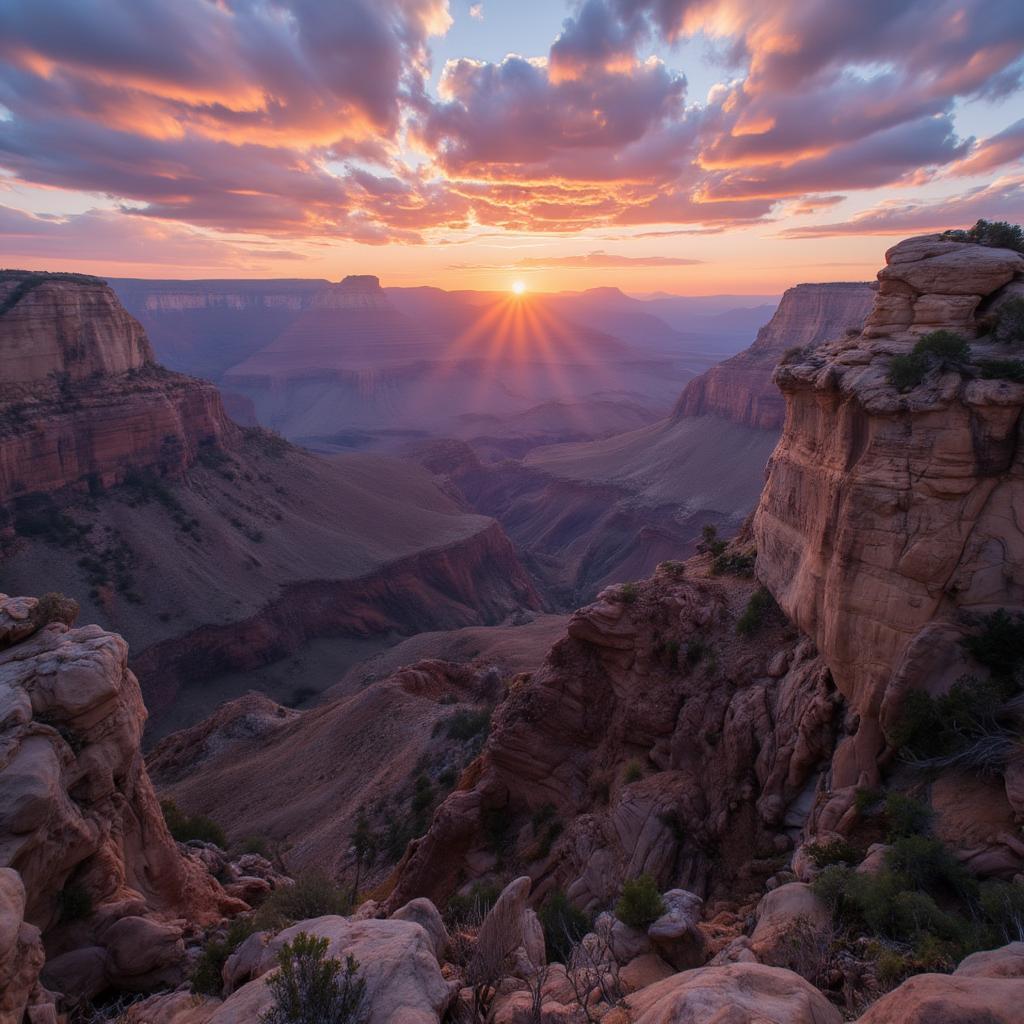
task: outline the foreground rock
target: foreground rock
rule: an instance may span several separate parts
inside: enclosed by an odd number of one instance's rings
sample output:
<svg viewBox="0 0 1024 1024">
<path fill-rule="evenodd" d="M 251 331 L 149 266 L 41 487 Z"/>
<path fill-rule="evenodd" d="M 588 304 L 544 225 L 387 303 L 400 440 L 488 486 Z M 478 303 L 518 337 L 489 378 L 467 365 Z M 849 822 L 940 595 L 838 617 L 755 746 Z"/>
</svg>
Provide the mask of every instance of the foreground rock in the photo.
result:
<svg viewBox="0 0 1024 1024">
<path fill-rule="evenodd" d="M 726 966 L 703 968 L 680 973 L 639 991 L 626 999 L 632 1020 L 637 1024 L 699 1024 L 717 1022 L 732 1024 L 841 1024 L 842 1016 L 821 993 L 794 973 L 778 968 L 756 964 L 735 964 Z"/>
<path fill-rule="evenodd" d="M 183 929 L 197 929 L 247 905 L 228 897 L 199 861 L 183 856 L 168 832 L 143 763 L 139 744 L 146 715 L 137 681 L 127 667 L 127 646 L 121 638 L 93 626 L 72 629 L 63 620 L 46 623 L 35 600 L 0 597 L 0 646 L 15 637 L 15 642 L 0 651 L 0 850 L 4 878 L 1 948 L 14 949 L 20 988 L 39 965 L 31 938 L 33 927 L 45 936 L 48 960 L 44 973 L 46 986 L 73 999 L 92 996 L 108 987 L 141 989 L 158 982 L 178 982 L 184 969 Z M 28 622 L 37 628 L 27 636 L 13 625 Z M 50 613 L 66 614 L 66 608 L 48 599 Z"/>
<path fill-rule="evenodd" d="M 1019 979 L 925 974 L 910 978 L 893 991 L 880 999 L 859 1019 L 858 1024 L 973 1024 L 1019 1024 L 1024 1003 L 1024 980 Z"/>
</svg>

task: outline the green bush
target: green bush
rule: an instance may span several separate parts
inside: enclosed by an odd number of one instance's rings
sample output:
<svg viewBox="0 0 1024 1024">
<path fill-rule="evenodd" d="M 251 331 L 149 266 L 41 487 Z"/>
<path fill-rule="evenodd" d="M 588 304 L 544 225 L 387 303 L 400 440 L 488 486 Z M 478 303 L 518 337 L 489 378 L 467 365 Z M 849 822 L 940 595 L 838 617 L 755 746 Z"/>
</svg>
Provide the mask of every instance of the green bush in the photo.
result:
<svg viewBox="0 0 1024 1024">
<path fill-rule="evenodd" d="M 863 815 L 869 812 L 881 801 L 883 794 L 879 788 L 858 788 L 855 792 L 855 807 L 858 813 Z"/>
<path fill-rule="evenodd" d="M 618 595 L 620 601 L 625 604 L 632 604 L 637 601 L 639 594 L 639 589 L 636 583 L 629 582 L 622 584 L 619 590 Z"/>
<path fill-rule="evenodd" d="M 750 636 L 757 632 L 777 609 L 777 605 L 771 593 L 765 587 L 761 587 L 752 594 L 744 611 L 738 620 L 736 626 L 736 632 L 743 636 Z"/>
<path fill-rule="evenodd" d="M 223 940 L 213 939 L 207 942 L 193 969 L 190 979 L 190 985 L 193 992 L 218 997 L 222 994 L 223 984 L 222 970 L 228 958 L 256 929 L 252 916 L 234 918 L 228 928 L 226 936 Z"/>
<path fill-rule="evenodd" d="M 887 838 L 889 842 L 904 837 L 925 834 L 929 831 L 933 813 L 927 804 L 901 793 L 891 791 L 886 798 L 885 811 L 887 826 Z"/>
<path fill-rule="evenodd" d="M 648 874 L 643 874 L 639 878 L 626 881 L 623 885 L 622 892 L 614 910 L 615 916 L 624 923 L 635 928 L 644 929 L 665 912 L 665 906 L 653 877 Z"/>
<path fill-rule="evenodd" d="M 756 559 L 756 552 L 738 553 L 723 554 L 716 556 L 712 564 L 712 572 L 716 575 L 723 575 L 727 574 L 741 576 L 749 576 L 753 575 Z"/>
<path fill-rule="evenodd" d="M 981 619 L 981 629 L 964 639 L 963 646 L 980 663 L 990 669 L 994 675 L 1010 678 L 1024 665 L 1024 615 L 1008 613 L 1005 609 L 1001 609 Z"/>
<path fill-rule="evenodd" d="M 343 966 L 337 959 L 327 957 L 328 939 L 301 932 L 282 947 L 278 955 L 279 971 L 270 977 L 266 985 L 273 998 L 271 1006 L 259 1018 L 260 1024 L 360 1024 L 367 1020 L 366 984 L 359 972 L 359 964 L 350 953 Z"/>
<path fill-rule="evenodd" d="M 711 524 L 705 524 L 702 528 L 701 535 L 702 539 L 697 545 L 698 552 L 705 553 L 709 553 L 717 557 L 723 553 L 727 545 L 725 541 L 719 539 L 717 526 Z"/>
<path fill-rule="evenodd" d="M 268 841 L 265 837 L 257 835 L 253 835 L 243 838 L 238 845 L 238 851 L 242 854 L 254 854 L 269 859 L 271 855 L 270 845 Z"/>
<path fill-rule="evenodd" d="M 567 963 L 572 949 L 590 929 L 591 923 L 589 917 L 570 902 L 562 890 L 554 890 L 540 907 L 538 915 L 544 931 L 545 945 L 549 962 Z"/>
<path fill-rule="evenodd" d="M 31 616 L 32 620 L 40 627 L 53 622 L 60 622 L 69 626 L 73 625 L 79 614 L 79 603 L 59 592 L 48 592 L 38 599 L 37 605 L 32 609 Z"/>
<path fill-rule="evenodd" d="M 890 362 L 887 380 L 901 392 L 909 390 L 919 385 L 924 379 L 929 369 L 929 365 L 927 359 L 914 353 L 893 356 Z"/>
<path fill-rule="evenodd" d="M 227 847 L 227 840 L 223 829 L 212 819 L 203 815 L 188 815 L 179 808 L 173 800 L 167 799 L 160 802 L 165 821 L 172 836 L 177 842 L 186 842 L 196 840 L 213 844 L 223 849 Z"/>
<path fill-rule="evenodd" d="M 910 390 L 920 384 L 931 369 L 958 369 L 971 360 L 970 344 L 960 335 L 947 330 L 937 330 L 921 337 L 909 354 L 894 356 L 891 360 L 888 377 L 889 382 L 902 391 Z"/>
<path fill-rule="evenodd" d="M 293 885 L 274 889 L 259 908 L 254 918 L 258 930 L 279 930 L 295 922 L 327 915 L 343 915 L 351 911 L 351 892 L 343 889 L 322 872 L 310 871 L 298 875 Z"/>
<path fill-rule="evenodd" d="M 1014 382 L 1024 382 L 1024 361 L 1017 359 L 987 359 L 977 361 L 981 379 L 995 379 L 1008 380 Z"/>
<path fill-rule="evenodd" d="M 805 851 L 815 865 L 821 868 L 838 864 L 856 864 L 860 858 L 858 851 L 846 840 L 841 838 L 836 838 L 827 843 L 811 843 L 806 846 Z"/>
<path fill-rule="evenodd" d="M 945 236 L 954 240 L 971 242 L 992 247 L 1007 248 L 1024 253 L 1024 231 L 1020 226 L 1004 221 L 991 222 L 980 218 L 970 229 L 945 231 Z"/>
<path fill-rule="evenodd" d="M 993 336 L 997 342 L 1016 347 L 1024 345 L 1024 297 L 1015 297 L 1005 302 L 998 311 L 993 331 Z"/>
<path fill-rule="evenodd" d="M 681 578 L 685 576 L 685 563 L 675 560 L 669 560 L 661 563 L 657 566 L 657 570 L 673 578 Z"/>
<path fill-rule="evenodd" d="M 996 880 L 991 880 L 982 883 L 979 888 L 978 904 L 984 917 L 994 936 L 993 945 L 1024 941 L 1024 885 Z"/>
<path fill-rule="evenodd" d="M 57 906 L 60 923 L 65 923 L 87 919 L 93 913 L 93 900 L 88 890 L 81 883 L 70 883 L 57 893 Z"/>
<path fill-rule="evenodd" d="M 643 769 L 639 761 L 633 759 L 627 763 L 623 772 L 623 780 L 625 784 L 631 784 L 640 780 L 643 776 Z"/>
</svg>

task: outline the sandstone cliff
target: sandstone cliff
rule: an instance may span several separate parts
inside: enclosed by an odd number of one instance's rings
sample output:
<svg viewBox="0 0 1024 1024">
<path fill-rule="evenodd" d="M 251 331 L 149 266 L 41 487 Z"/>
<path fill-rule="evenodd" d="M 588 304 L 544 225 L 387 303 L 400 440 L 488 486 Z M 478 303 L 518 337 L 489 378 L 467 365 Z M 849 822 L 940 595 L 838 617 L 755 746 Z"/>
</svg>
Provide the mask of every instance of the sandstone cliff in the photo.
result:
<svg viewBox="0 0 1024 1024">
<path fill-rule="evenodd" d="M 133 470 L 156 469 L 163 475 L 178 475 L 195 461 L 202 447 L 231 445 L 239 433 L 226 416 L 214 386 L 167 371 L 153 363 L 151 349 L 141 326 L 123 309 L 111 290 L 99 279 L 70 275 L 46 275 L 8 270 L 0 278 L 0 505 L 30 493 L 56 491 L 67 487 L 98 490 L 120 482 Z"/>
<path fill-rule="evenodd" d="M 918 336 L 942 327 L 972 338 L 982 329 L 978 317 L 1024 280 L 1024 255 L 951 240 L 936 235 L 909 239 L 887 251 L 877 299 L 862 334 L 830 343 L 779 368 L 776 379 L 788 403 L 786 423 L 755 519 L 758 573 L 795 624 L 813 638 L 860 725 L 835 753 L 829 787 L 832 795 L 819 819 L 822 828 L 834 828 L 851 809 L 855 789 L 876 783 L 886 724 L 891 725 L 907 690 L 923 687 L 939 693 L 966 670 L 961 646 L 968 614 L 1024 604 L 1024 537 L 1018 511 L 1024 498 L 1024 453 L 1019 442 L 1024 385 L 1001 379 L 982 379 L 970 365 L 934 369 L 905 394 L 887 380 L 894 356 L 908 354 Z M 1000 357 L 1006 349 L 984 338 L 974 346 L 974 357 Z"/>
<path fill-rule="evenodd" d="M 674 419 L 712 414 L 743 425 L 775 431 L 783 426 L 786 404 L 772 380 L 772 372 L 787 348 L 814 348 L 823 342 L 842 337 L 849 331 L 859 331 L 872 307 L 874 289 L 866 283 L 828 283 L 824 284 L 801 284 L 787 290 L 771 320 L 761 328 L 750 347 L 708 370 L 688 384 L 680 397 L 673 414 Z"/>
<path fill-rule="evenodd" d="M 183 854 L 169 835 L 141 756 L 140 741 L 146 713 L 137 681 L 127 667 L 127 647 L 122 638 L 93 626 L 69 628 L 75 606 L 54 599 L 0 598 L 0 904 L 5 942 L 0 943 L 0 979 L 6 980 L 0 1002 L 4 1020 L 18 1021 L 27 1001 L 46 1003 L 49 996 L 37 983 L 45 942 L 44 986 L 71 995 L 98 993 L 110 985 L 132 989 L 180 979 L 185 969 L 183 935 L 247 907 L 228 897 L 200 863 Z M 12 927 L 20 936 L 13 950 L 6 941 Z"/>
</svg>

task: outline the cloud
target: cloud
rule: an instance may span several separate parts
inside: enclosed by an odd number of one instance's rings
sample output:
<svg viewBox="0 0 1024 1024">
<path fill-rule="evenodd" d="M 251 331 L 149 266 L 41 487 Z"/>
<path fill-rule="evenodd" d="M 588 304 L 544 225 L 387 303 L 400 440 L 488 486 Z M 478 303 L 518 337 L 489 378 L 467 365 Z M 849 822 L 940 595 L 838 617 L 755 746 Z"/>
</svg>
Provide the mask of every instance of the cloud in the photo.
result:
<svg viewBox="0 0 1024 1024">
<path fill-rule="evenodd" d="M 1019 160 L 1024 156 L 1024 117 L 1007 128 L 993 136 L 978 143 L 965 158 L 950 169 L 952 175 L 964 175 L 983 174 L 1003 165 Z"/>
<path fill-rule="evenodd" d="M 430 42 L 452 23 L 447 0 L 175 0 L 47 0 L 8 0 L 0 6 L 0 130 L 0 170 L 27 184 L 112 197 L 134 219 L 288 239 L 352 239 L 370 244 L 425 242 L 442 231 L 489 230 L 559 233 L 646 226 L 709 233 L 821 209 L 841 193 L 917 184 L 944 175 L 984 174 L 1024 156 L 1024 121 L 980 142 L 959 135 L 955 118 L 959 100 L 1008 97 L 1021 89 L 1024 3 L 983 0 L 579 0 L 545 54 L 487 61 L 464 57 L 445 64 L 435 96 L 430 93 Z M 650 52 L 698 36 L 713 48 L 725 78 L 701 102 L 688 95 L 686 77 Z"/>
<path fill-rule="evenodd" d="M 484 11 L 482 3 L 474 3 L 469 8 L 468 12 L 471 18 L 480 21 L 484 21 Z"/>
<path fill-rule="evenodd" d="M 34 262 L 40 259 L 59 259 L 80 253 L 87 254 L 90 260 L 113 264 L 185 264 L 197 268 L 253 269 L 285 259 L 302 259 L 302 253 L 281 248 L 225 241 L 182 226 L 127 216 L 115 210 L 96 209 L 65 217 L 36 215 L 0 204 L 0 241 L 7 260 Z"/>
<path fill-rule="evenodd" d="M 780 232 L 781 237 L 802 239 L 845 235 L 896 235 L 912 232 L 922 233 L 971 226 L 977 219 L 1024 221 L 1024 176 L 1005 178 L 951 197 L 931 202 L 886 202 L 856 214 L 844 222 L 788 228 Z"/>
<path fill-rule="evenodd" d="M 526 257 L 505 264 L 487 265 L 459 264 L 453 266 L 449 269 L 478 270 L 502 270 L 579 269 L 583 270 L 616 268 L 621 269 L 699 265 L 705 261 L 697 259 L 656 256 L 634 257 L 597 250 L 589 253 L 557 257 Z"/>
</svg>

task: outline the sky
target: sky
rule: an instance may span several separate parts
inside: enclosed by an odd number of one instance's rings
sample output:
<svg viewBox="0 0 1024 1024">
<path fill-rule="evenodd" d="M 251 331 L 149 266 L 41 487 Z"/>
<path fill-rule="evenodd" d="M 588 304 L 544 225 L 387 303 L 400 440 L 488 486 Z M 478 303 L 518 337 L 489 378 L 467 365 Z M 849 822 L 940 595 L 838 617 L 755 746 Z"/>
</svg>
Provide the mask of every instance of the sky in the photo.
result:
<svg viewBox="0 0 1024 1024">
<path fill-rule="evenodd" d="M 142 277 L 341 277 L 351 273 L 377 273 L 384 284 L 499 289 L 521 282 L 532 292 L 616 285 L 629 292 L 772 294 L 801 281 L 869 279 L 882 263 L 884 250 L 901 237 L 992 219 L 1024 221 L 1024 0 L 239 0 L 0 0 L 0 265 Z"/>
</svg>

